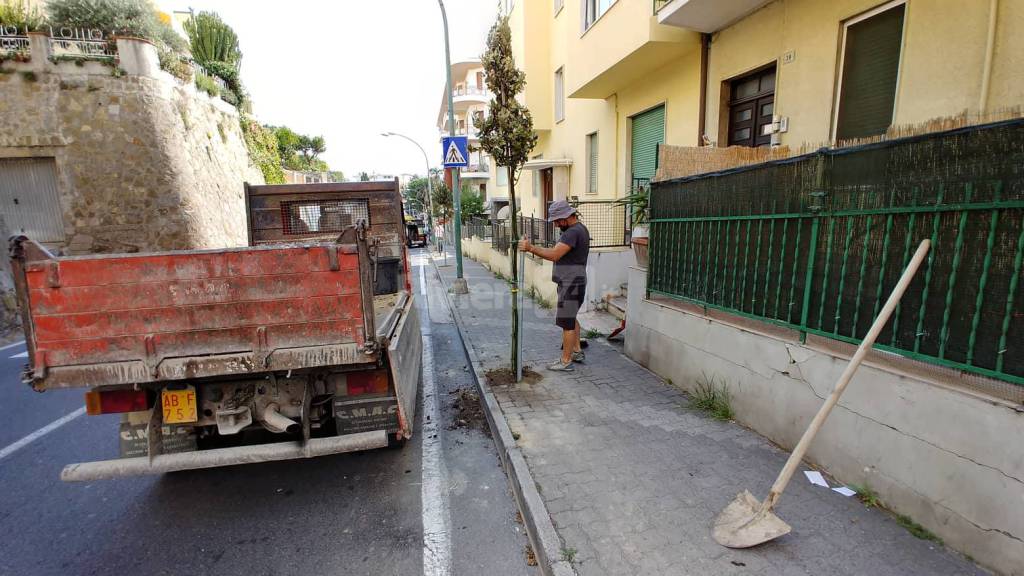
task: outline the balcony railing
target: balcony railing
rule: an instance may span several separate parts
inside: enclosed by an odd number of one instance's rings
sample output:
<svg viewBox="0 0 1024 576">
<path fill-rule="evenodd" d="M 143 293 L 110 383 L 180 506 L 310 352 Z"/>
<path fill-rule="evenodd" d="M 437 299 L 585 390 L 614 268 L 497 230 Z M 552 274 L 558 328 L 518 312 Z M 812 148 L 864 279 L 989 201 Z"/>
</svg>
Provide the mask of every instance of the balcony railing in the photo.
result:
<svg viewBox="0 0 1024 576">
<path fill-rule="evenodd" d="M 472 86 L 462 86 L 456 88 L 453 94 L 454 97 L 471 95 L 490 96 L 490 92 L 485 88 L 479 88 Z"/>
<path fill-rule="evenodd" d="M 489 173 L 490 169 L 489 163 L 483 162 L 482 163 L 472 164 L 462 168 L 460 172 L 467 173 Z"/>
<path fill-rule="evenodd" d="M 17 28 L 6 28 L 0 25 L 0 53 L 15 54 L 30 54 L 30 43 L 27 35 L 19 35 Z M 10 34 L 7 32 L 13 32 Z"/>
</svg>

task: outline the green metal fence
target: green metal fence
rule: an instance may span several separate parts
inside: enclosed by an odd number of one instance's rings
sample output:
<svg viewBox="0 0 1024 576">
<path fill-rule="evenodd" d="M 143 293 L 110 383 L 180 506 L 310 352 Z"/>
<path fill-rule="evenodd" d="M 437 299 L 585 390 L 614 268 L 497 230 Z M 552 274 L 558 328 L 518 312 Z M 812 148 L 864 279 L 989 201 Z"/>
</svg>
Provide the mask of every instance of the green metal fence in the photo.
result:
<svg viewBox="0 0 1024 576">
<path fill-rule="evenodd" d="M 1010 121 L 838 150 L 823 150 L 796 158 L 653 184 L 651 198 L 651 256 L 648 291 L 799 330 L 803 339 L 809 333 L 856 344 L 865 335 L 917 244 L 928 237 L 934 248 L 878 340 L 876 348 L 1024 386 L 1024 306 L 1021 283 L 1024 254 L 1024 121 Z"/>
</svg>

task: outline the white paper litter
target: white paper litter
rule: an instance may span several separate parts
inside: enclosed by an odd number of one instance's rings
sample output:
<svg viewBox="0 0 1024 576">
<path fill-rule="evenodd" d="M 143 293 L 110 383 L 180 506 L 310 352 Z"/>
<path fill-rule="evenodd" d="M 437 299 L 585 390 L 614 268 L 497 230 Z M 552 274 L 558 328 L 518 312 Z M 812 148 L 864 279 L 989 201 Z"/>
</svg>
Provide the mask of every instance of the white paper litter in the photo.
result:
<svg viewBox="0 0 1024 576">
<path fill-rule="evenodd" d="M 811 470 L 813 471 L 803 471 L 808 480 L 813 484 L 827 488 L 831 487 L 823 477 L 820 472 Z"/>
<path fill-rule="evenodd" d="M 857 492 L 845 486 L 840 487 L 832 488 L 832 490 L 844 496 L 849 497 L 857 494 Z"/>
</svg>

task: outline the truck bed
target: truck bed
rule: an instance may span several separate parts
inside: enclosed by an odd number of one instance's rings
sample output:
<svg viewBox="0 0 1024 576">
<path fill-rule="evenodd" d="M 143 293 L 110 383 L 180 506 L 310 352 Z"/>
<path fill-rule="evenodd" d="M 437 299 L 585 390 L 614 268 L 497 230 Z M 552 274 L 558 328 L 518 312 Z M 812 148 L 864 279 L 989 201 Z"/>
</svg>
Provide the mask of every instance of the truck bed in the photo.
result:
<svg viewBox="0 0 1024 576">
<path fill-rule="evenodd" d="M 395 298 L 363 302 L 362 294 L 372 292 L 366 264 L 361 265 L 357 244 L 272 245 L 231 249 L 141 254 L 56 257 L 31 240 L 19 239 L 14 274 L 19 283 L 30 361 L 28 377 L 37 389 L 139 383 L 335 365 L 377 362 L 379 351 L 374 348 L 375 317 L 386 318 L 399 302 Z"/>
</svg>

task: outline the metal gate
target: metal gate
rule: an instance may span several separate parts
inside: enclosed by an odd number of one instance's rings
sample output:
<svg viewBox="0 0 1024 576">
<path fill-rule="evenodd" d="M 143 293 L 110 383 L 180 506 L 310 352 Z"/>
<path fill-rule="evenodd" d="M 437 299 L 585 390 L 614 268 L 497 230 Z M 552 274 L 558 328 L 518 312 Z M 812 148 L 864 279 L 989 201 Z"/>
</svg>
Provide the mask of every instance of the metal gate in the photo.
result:
<svg viewBox="0 0 1024 576">
<path fill-rule="evenodd" d="M 56 184 L 55 162 L 53 158 L 21 158 L 17 159 L 0 159 L 0 212 L 10 234 L 21 234 L 39 242 L 63 242 L 65 238 L 62 212 Z"/>
</svg>

